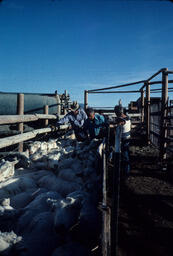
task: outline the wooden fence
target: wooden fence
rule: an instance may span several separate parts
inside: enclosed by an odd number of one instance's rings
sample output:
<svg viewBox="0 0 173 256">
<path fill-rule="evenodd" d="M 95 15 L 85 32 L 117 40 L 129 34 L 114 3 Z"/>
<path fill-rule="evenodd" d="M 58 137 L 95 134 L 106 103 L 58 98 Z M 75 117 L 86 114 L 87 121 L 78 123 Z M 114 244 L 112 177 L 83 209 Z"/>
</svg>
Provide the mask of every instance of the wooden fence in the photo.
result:
<svg viewBox="0 0 173 256">
<path fill-rule="evenodd" d="M 49 110 L 49 106 L 47 105 L 44 106 L 44 110 L 45 114 L 38 114 L 24 115 L 24 94 L 19 94 L 18 97 L 18 105 L 17 109 L 18 115 L 0 115 L 0 125 L 9 124 L 18 124 L 18 130 L 20 134 L 3 138 L 0 139 L 0 149 L 13 145 L 20 143 L 19 144 L 19 152 L 23 152 L 23 142 L 34 138 L 39 134 L 47 133 L 51 132 L 51 128 L 48 127 L 40 129 L 36 129 L 30 132 L 22 133 L 24 132 L 23 128 L 23 124 L 27 122 L 31 122 L 40 120 L 44 120 L 44 126 L 48 126 L 48 120 L 53 120 L 57 119 L 57 115 L 50 115 L 48 114 Z M 60 128 L 62 130 L 66 129 L 70 126 L 66 125 L 61 125 Z"/>
</svg>

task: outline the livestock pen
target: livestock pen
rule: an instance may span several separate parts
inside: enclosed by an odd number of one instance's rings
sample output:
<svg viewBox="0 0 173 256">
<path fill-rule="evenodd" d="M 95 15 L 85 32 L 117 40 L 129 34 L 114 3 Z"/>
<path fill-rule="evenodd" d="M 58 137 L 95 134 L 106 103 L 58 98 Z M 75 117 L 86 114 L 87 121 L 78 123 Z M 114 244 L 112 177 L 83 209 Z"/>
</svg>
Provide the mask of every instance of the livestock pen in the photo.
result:
<svg viewBox="0 0 173 256">
<path fill-rule="evenodd" d="M 172 255 L 173 248 L 170 237 L 173 235 L 172 231 L 173 219 L 171 215 L 173 202 L 172 175 L 172 132 L 173 128 L 172 123 L 172 99 L 168 97 L 171 93 L 173 88 L 168 85 L 173 83 L 173 80 L 168 80 L 168 75 L 173 74 L 173 70 L 169 72 L 167 68 L 163 68 L 147 79 L 131 83 L 104 88 L 89 90 L 85 90 L 84 95 L 85 109 L 89 104 L 88 98 L 90 94 L 109 94 L 111 93 L 121 95 L 125 93 L 130 96 L 132 92 L 140 95 L 136 102 L 137 109 L 138 121 L 132 121 L 133 126 L 130 149 L 131 172 L 129 177 L 123 177 L 121 169 L 121 145 L 120 138 L 117 137 L 115 145 L 120 144 L 114 148 L 114 164 L 109 162 L 109 157 L 106 158 L 105 171 L 104 169 L 106 179 L 105 184 L 107 199 L 106 204 L 104 200 L 104 216 L 105 214 L 104 225 L 105 229 L 103 233 L 104 240 L 103 247 L 103 255 Z M 113 108 L 100 107 L 95 109 L 95 111 L 106 115 L 113 112 Z M 117 90 L 120 88 L 130 87 L 135 85 L 140 89 L 134 90 Z M 160 93 L 161 97 L 151 98 L 150 94 Z M 162 75 L 161 80 L 157 81 L 151 81 L 159 75 Z M 151 89 L 150 87 L 161 83 L 161 88 L 155 88 Z M 130 113 L 130 107 L 127 111 Z"/>
<path fill-rule="evenodd" d="M 98 204 L 102 199 L 102 152 L 103 144 L 101 140 L 94 140 L 88 145 L 84 143 L 78 143 L 73 137 L 69 130 L 68 125 L 63 125 L 53 133 L 50 127 L 44 127 L 27 132 L 20 130 L 21 134 L 6 137 L 0 139 L 1 156 L 0 169 L 1 174 L 0 179 L 0 253 L 3 255 L 55 255 L 99 255 L 101 248 L 100 238 L 101 230 L 101 212 L 98 208 Z M 12 124 L 18 124 L 27 122 L 36 122 L 40 119 L 53 121 L 57 119 L 57 115 L 41 114 L 33 114 L 7 115 L 1 115 L 0 121 L 1 125 Z M 19 94 L 19 99 L 24 100 L 23 96 Z M 12 145 L 17 145 L 17 148 L 12 149 Z M 47 121 L 43 124 L 47 126 Z M 45 137 L 40 137 L 41 133 Z M 18 143 L 24 143 L 22 146 Z"/>
<path fill-rule="evenodd" d="M 71 255 L 144 255 L 148 254 L 155 255 L 172 255 L 172 245 L 169 239 L 172 234 L 173 221 L 172 217 L 173 191 L 171 182 L 172 178 L 172 101 L 168 97 L 168 92 L 172 93 L 172 88 L 168 87 L 173 81 L 168 79 L 168 75 L 173 73 L 165 69 L 161 69 L 147 80 L 88 91 L 84 93 L 85 108 L 88 108 L 88 94 L 115 93 L 138 93 L 140 97 L 137 101 L 138 113 L 132 113 L 132 135 L 130 149 L 131 172 L 129 177 L 123 177 L 121 167 L 121 130 L 115 132 L 116 127 L 114 122 L 110 123 L 106 138 L 102 140 L 94 140 L 89 144 L 76 142 L 69 132 L 68 126 L 61 126 L 63 133 L 52 134 L 49 127 L 38 129 L 28 132 L 0 139 L 0 146 L 4 151 L 0 153 L 1 159 L 1 174 L 0 236 L 2 243 L 1 253 L 5 255 L 18 255 L 25 256 L 41 254 L 46 256 Z M 0 122 L 4 125 L 11 122 L 17 124 L 31 121 L 36 122 L 40 119 L 47 120 L 57 120 L 57 115 L 41 114 L 14 115 L 8 116 L 1 115 Z M 142 84 L 139 90 L 118 91 L 110 91 L 118 88 Z M 113 112 L 113 108 L 94 108 L 110 118 Z M 25 141 L 24 148 L 17 147 L 18 152 L 11 152 L 9 147 Z M 150 81 L 155 77 L 162 73 L 162 81 Z M 160 92 L 162 96 L 153 99 L 150 94 Z M 150 89 L 150 85 L 161 84 L 162 88 Z M 41 138 L 37 135 L 47 133 L 47 137 Z"/>
</svg>

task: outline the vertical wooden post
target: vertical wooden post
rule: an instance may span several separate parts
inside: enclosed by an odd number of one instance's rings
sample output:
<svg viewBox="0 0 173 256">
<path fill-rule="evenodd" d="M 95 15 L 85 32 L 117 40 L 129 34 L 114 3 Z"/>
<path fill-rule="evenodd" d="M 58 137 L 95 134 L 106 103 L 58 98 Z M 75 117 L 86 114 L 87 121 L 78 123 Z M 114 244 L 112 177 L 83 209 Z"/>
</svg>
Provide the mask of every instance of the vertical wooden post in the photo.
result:
<svg viewBox="0 0 173 256">
<path fill-rule="evenodd" d="M 24 94 L 18 94 L 17 105 L 17 114 L 19 115 L 23 115 L 24 113 Z M 20 131 L 20 133 L 23 133 L 23 123 L 19 123 L 18 126 L 18 131 Z M 20 142 L 19 145 L 18 150 L 19 152 L 23 152 L 23 142 Z"/>
<path fill-rule="evenodd" d="M 112 179 L 113 179 L 112 190 L 112 201 L 111 220 L 111 254 L 109 254 L 113 256 L 117 256 L 119 255 L 118 250 L 118 223 L 119 213 L 120 185 L 120 174 L 122 170 L 121 169 L 121 145 L 122 131 L 122 127 L 120 126 L 116 128 L 115 145 L 115 151 L 113 155 L 114 163 L 114 167 Z"/>
<path fill-rule="evenodd" d="M 162 93 L 161 110 L 160 128 L 160 156 L 162 160 L 166 159 L 166 149 L 167 145 L 166 141 L 167 137 L 167 121 L 166 119 L 168 115 L 168 108 L 167 110 L 168 104 L 168 74 L 167 72 L 168 70 L 169 69 L 165 68 L 162 73 Z"/>
<path fill-rule="evenodd" d="M 84 93 L 84 109 L 86 110 L 88 107 L 88 90 L 85 90 Z"/>
<path fill-rule="evenodd" d="M 44 114 L 48 114 L 49 110 L 49 106 L 47 105 L 45 105 L 44 108 Z M 45 119 L 45 124 L 44 122 L 45 127 L 48 126 L 48 119 Z"/>
<path fill-rule="evenodd" d="M 142 88 L 141 93 L 141 123 L 144 123 L 144 91 Z"/>
<path fill-rule="evenodd" d="M 110 222 L 111 210 L 109 206 L 107 204 L 107 192 L 108 186 L 107 188 L 108 182 L 107 177 L 108 179 L 107 172 L 107 155 L 105 149 L 102 149 L 102 156 L 103 174 L 103 187 L 102 185 L 103 196 L 101 210 L 102 208 L 102 218 L 103 222 L 102 231 L 102 255 L 110 255 L 111 233 L 110 230 Z"/>
<path fill-rule="evenodd" d="M 147 143 L 149 146 L 150 142 L 150 85 L 148 81 L 146 84 L 146 123 L 147 139 Z"/>
</svg>

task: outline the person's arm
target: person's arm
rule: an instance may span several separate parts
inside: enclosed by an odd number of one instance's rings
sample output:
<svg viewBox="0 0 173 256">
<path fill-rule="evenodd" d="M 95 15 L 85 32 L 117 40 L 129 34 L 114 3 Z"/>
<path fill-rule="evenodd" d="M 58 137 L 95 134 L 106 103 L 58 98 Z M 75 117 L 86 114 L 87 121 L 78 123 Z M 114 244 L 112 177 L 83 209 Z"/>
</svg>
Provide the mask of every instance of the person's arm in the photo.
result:
<svg viewBox="0 0 173 256">
<path fill-rule="evenodd" d="M 107 119 L 102 115 L 100 115 L 100 124 L 104 127 L 108 127 L 109 124 Z"/>
<path fill-rule="evenodd" d="M 88 119 L 86 112 L 82 109 L 82 111 L 84 122 L 87 118 Z"/>
<path fill-rule="evenodd" d="M 80 114 L 81 120 L 79 121 L 77 121 L 77 126 L 80 126 L 78 127 L 83 128 L 85 121 L 86 119 L 87 121 L 87 116 L 84 110 L 82 109 L 80 109 Z"/>
<path fill-rule="evenodd" d="M 89 123 L 88 125 L 88 120 L 87 118 L 84 122 L 83 128 L 84 132 L 88 133 Z"/>
<path fill-rule="evenodd" d="M 56 126 L 62 125 L 68 123 L 70 120 L 70 115 L 68 114 L 66 115 L 56 123 Z"/>
</svg>

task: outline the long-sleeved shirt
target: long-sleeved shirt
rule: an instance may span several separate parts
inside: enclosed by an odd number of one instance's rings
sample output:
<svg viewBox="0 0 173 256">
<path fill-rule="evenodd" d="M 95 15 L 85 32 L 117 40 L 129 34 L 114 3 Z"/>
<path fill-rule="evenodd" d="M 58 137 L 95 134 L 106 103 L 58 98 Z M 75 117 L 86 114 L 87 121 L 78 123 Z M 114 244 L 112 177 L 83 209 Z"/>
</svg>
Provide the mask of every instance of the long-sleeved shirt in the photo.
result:
<svg viewBox="0 0 173 256">
<path fill-rule="evenodd" d="M 84 131 L 88 131 L 91 137 L 92 138 L 93 138 L 99 135 L 100 131 L 101 128 L 106 127 L 107 127 L 108 124 L 107 123 L 104 117 L 104 116 L 97 114 L 95 114 L 95 116 L 93 120 L 90 120 L 89 118 L 85 121 L 84 126 Z"/>
<path fill-rule="evenodd" d="M 130 138 L 131 128 L 131 122 L 129 116 L 125 116 L 127 117 L 120 117 L 121 120 L 125 122 L 124 123 L 122 126 L 122 140 L 126 140 Z"/>
<path fill-rule="evenodd" d="M 128 139 L 130 138 L 131 128 L 131 122 L 128 116 L 126 119 L 125 117 L 125 124 L 123 126 L 122 134 L 122 138 L 123 140 Z"/>
<path fill-rule="evenodd" d="M 65 118 L 63 118 L 57 122 L 57 125 L 61 125 L 66 123 L 70 123 L 72 127 L 72 129 L 76 132 L 80 131 L 80 128 L 82 128 L 86 119 L 87 119 L 87 116 L 85 112 L 82 108 L 80 108 L 78 109 L 78 113 L 76 116 L 72 111 L 68 113 L 68 114 L 63 117 Z"/>
</svg>

